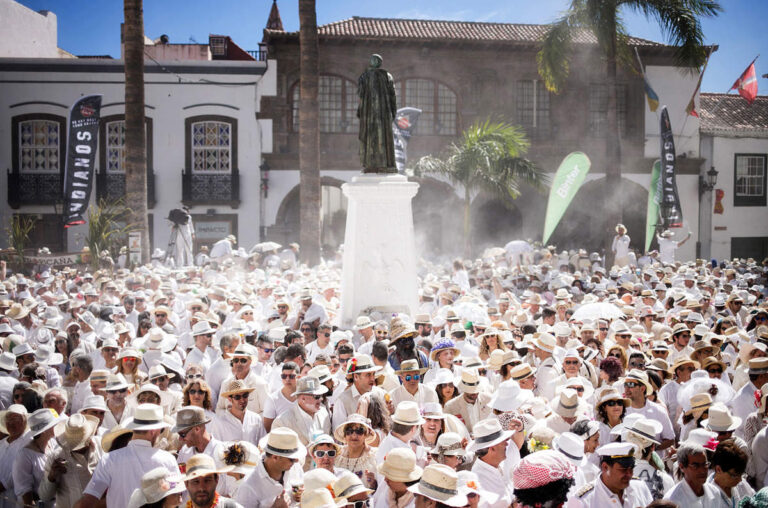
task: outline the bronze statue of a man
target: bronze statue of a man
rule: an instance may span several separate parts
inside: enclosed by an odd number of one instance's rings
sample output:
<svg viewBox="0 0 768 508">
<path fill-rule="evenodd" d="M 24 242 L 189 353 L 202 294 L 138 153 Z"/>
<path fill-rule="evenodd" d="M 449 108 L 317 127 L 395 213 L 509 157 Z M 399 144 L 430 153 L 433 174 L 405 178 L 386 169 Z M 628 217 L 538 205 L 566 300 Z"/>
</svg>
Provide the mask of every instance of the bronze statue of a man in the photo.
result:
<svg viewBox="0 0 768 508">
<path fill-rule="evenodd" d="M 359 154 L 364 173 L 396 173 L 393 132 L 393 123 L 397 110 L 394 83 L 392 76 L 385 70 L 380 68 L 383 61 L 381 55 L 373 54 L 370 59 L 369 66 L 358 79 L 358 94 L 360 101 L 357 112 L 359 120 Z"/>
</svg>

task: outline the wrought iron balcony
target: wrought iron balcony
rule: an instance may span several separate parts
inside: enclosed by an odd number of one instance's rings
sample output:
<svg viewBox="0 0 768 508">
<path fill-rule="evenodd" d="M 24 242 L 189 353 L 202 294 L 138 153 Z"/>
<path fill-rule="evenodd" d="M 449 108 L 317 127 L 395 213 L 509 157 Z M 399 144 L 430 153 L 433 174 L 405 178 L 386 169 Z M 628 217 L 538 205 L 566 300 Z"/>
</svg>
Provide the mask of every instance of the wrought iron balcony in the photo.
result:
<svg viewBox="0 0 768 508">
<path fill-rule="evenodd" d="M 259 43 L 259 49 L 255 50 L 247 50 L 247 53 L 257 61 L 266 61 L 268 56 L 267 47 L 265 43 Z"/>
<path fill-rule="evenodd" d="M 235 168 L 231 173 L 214 173 L 210 174 L 200 173 L 193 173 L 189 169 L 182 170 L 182 203 L 189 206 L 200 205 L 228 205 L 234 208 L 238 208 L 240 203 L 240 185 L 239 170 Z"/>
<path fill-rule="evenodd" d="M 102 171 L 96 174 L 96 187 L 97 199 L 115 200 L 125 197 L 125 173 L 113 173 Z M 147 169 L 147 206 L 150 210 L 156 205 L 155 187 L 155 172 L 151 169 Z"/>
<path fill-rule="evenodd" d="M 9 206 L 13 209 L 17 209 L 21 206 L 26 205 L 52 205 L 61 200 L 63 193 L 62 176 L 58 173 L 24 173 L 16 171 L 8 170 L 8 200 Z"/>
</svg>

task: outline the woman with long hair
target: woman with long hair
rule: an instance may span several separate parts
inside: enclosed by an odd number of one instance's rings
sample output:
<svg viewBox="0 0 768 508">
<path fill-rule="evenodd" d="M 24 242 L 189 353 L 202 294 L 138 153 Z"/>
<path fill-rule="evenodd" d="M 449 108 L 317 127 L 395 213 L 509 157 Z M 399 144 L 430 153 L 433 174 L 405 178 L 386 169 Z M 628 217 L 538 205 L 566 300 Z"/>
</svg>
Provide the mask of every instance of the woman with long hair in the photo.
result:
<svg viewBox="0 0 768 508">
<path fill-rule="evenodd" d="M 194 406 L 204 409 L 206 417 L 211 420 L 215 416 L 212 398 L 212 391 L 207 382 L 201 379 L 197 379 L 185 385 L 182 392 L 183 396 L 182 406 Z"/>
<path fill-rule="evenodd" d="M 437 394 L 440 405 L 444 407 L 447 402 L 458 395 L 458 389 L 455 384 L 455 378 L 453 372 L 447 369 L 437 369 L 432 379 L 428 384 L 433 387 Z"/>
<path fill-rule="evenodd" d="M 626 412 L 626 408 L 630 403 L 629 399 L 624 398 L 614 387 L 604 387 L 596 392 L 595 417 L 600 425 L 600 443 L 607 444 L 615 440 L 611 435 L 611 430 L 622 422 Z"/>
<path fill-rule="evenodd" d="M 485 363 L 488 360 L 492 352 L 497 349 L 508 351 L 502 340 L 501 331 L 494 327 L 489 327 L 481 337 L 478 355 Z"/>
<path fill-rule="evenodd" d="M 138 388 L 147 377 L 145 373 L 139 370 L 139 366 L 141 362 L 142 355 L 138 350 L 131 348 L 123 348 L 119 354 L 117 360 L 118 361 L 116 374 L 122 374 L 126 381 L 133 384 Z"/>
<path fill-rule="evenodd" d="M 69 360 L 71 354 L 73 350 L 73 344 L 65 332 L 59 332 L 54 339 L 55 352 L 61 354 L 63 358 L 63 363 L 54 366 L 54 367 L 62 378 L 63 380 L 70 371 L 71 367 Z"/>
<path fill-rule="evenodd" d="M 362 397 L 357 411 L 367 417 L 376 437 L 370 444 L 377 447 L 380 442 L 389 434 L 391 426 L 391 421 L 390 412 L 387 406 L 387 401 L 373 392 L 369 392 Z"/>
<path fill-rule="evenodd" d="M 617 344 L 615 344 L 609 348 L 606 354 L 606 358 L 611 357 L 617 358 L 620 362 L 624 370 L 627 370 L 629 361 L 629 358 L 625 349 L 625 348 Z"/>
</svg>

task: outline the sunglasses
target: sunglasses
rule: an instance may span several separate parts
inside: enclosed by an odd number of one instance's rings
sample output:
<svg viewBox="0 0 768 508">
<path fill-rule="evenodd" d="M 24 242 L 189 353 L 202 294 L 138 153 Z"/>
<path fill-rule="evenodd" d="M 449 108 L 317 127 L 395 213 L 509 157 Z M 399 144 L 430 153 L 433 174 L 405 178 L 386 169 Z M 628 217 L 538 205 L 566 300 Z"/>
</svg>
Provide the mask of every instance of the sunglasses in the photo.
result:
<svg viewBox="0 0 768 508">
<path fill-rule="evenodd" d="M 56 339 L 55 344 L 57 344 L 67 343 L 67 340 L 63 339 L 59 340 L 57 340 Z"/>
<path fill-rule="evenodd" d="M 260 347 L 259 349 L 263 351 L 263 352 L 269 354 L 267 353 L 272 353 L 276 350 L 273 348 L 266 348 Z"/>
<path fill-rule="evenodd" d="M 187 392 L 191 395 L 204 395 L 206 392 L 203 390 L 195 389 L 191 389 Z"/>
<path fill-rule="evenodd" d="M 578 392 L 576 393 L 584 393 L 585 389 L 584 387 L 574 387 L 572 386 L 568 388 L 570 388 L 576 391 Z"/>
<path fill-rule="evenodd" d="M 123 389 L 113 390 L 108 390 L 109 392 L 114 393 L 118 393 L 122 394 L 127 392 L 127 388 L 121 388 Z"/>
<path fill-rule="evenodd" d="M 711 369 L 707 369 L 707 372 L 711 374 L 722 374 L 723 372 L 723 370 L 718 368 L 715 368 Z"/>
<path fill-rule="evenodd" d="M 249 396 L 249 394 L 248 393 L 244 393 L 242 394 L 230 395 L 229 398 L 236 401 L 244 400 L 248 400 Z"/>
<path fill-rule="evenodd" d="M 322 458 L 326 456 L 326 455 L 330 458 L 332 458 L 336 456 L 336 450 L 315 450 L 313 454 L 316 458 Z"/>
<path fill-rule="evenodd" d="M 566 365 L 578 365 L 580 362 L 577 360 L 567 360 L 563 363 Z"/>
<path fill-rule="evenodd" d="M 247 358 L 240 357 L 238 358 L 234 358 L 230 361 L 232 361 L 232 364 L 237 364 L 239 363 L 244 364 L 248 363 L 249 359 Z"/>
<path fill-rule="evenodd" d="M 619 359 L 621 358 L 621 354 L 619 353 L 611 353 L 607 356 Z"/>
<path fill-rule="evenodd" d="M 311 332 L 311 328 L 301 328 L 300 331 L 304 333 L 305 332 Z"/>
<path fill-rule="evenodd" d="M 158 384 L 164 380 L 166 376 L 161 376 L 150 380 L 150 383 L 157 385 Z"/>
<path fill-rule="evenodd" d="M 362 427 L 353 427 L 347 426 L 344 431 L 344 434 L 347 435 L 357 434 L 358 436 L 362 436 L 366 434 L 366 429 Z"/>
<path fill-rule="evenodd" d="M 421 377 L 420 374 L 415 374 L 413 375 L 406 375 L 405 377 L 405 381 L 417 380 L 417 382 L 420 378 Z"/>
<path fill-rule="evenodd" d="M 296 374 L 281 374 L 281 379 L 292 379 L 292 380 L 296 378 Z"/>
<path fill-rule="evenodd" d="M 639 385 L 638 383 L 630 382 L 625 382 L 624 385 L 626 388 L 630 388 L 630 389 L 638 387 Z"/>
<path fill-rule="evenodd" d="M 188 433 L 192 430 L 192 428 L 181 431 L 180 431 L 177 433 L 181 439 L 184 439 Z"/>
<path fill-rule="evenodd" d="M 487 369 L 478 369 L 478 374 L 481 376 L 485 376 L 487 373 Z"/>
<path fill-rule="evenodd" d="M 376 331 L 375 333 L 378 335 L 385 335 L 388 333 L 385 331 Z"/>
<path fill-rule="evenodd" d="M 203 374 L 187 374 L 186 378 L 189 379 L 196 379 L 203 378 Z"/>
<path fill-rule="evenodd" d="M 161 318 L 165 318 L 168 316 L 165 314 L 159 313 L 154 315 L 156 316 L 155 317 Z"/>
<path fill-rule="evenodd" d="M 23 397 L 23 393 L 17 393 L 13 395 L 14 400 L 15 399 L 21 399 Z"/>
<path fill-rule="evenodd" d="M 349 503 L 345 506 L 349 507 L 360 508 L 364 508 L 370 506 L 370 499 L 365 499 L 367 500 L 357 501 L 353 503 Z"/>
<path fill-rule="evenodd" d="M 134 357 L 125 357 L 121 360 L 123 360 L 123 362 L 135 361 L 138 359 Z"/>
<path fill-rule="evenodd" d="M 757 316 L 753 318 L 756 322 L 757 321 L 761 322 L 768 321 L 768 317 L 764 316 Z"/>
<path fill-rule="evenodd" d="M 330 337 L 330 333 L 323 333 L 318 335 L 325 337 Z"/>
<path fill-rule="evenodd" d="M 605 406 L 613 407 L 616 406 L 623 405 L 623 402 L 619 400 L 609 400 L 604 403 Z"/>
<path fill-rule="evenodd" d="M 608 330 L 607 326 L 606 328 L 601 328 L 603 327 L 599 328 L 599 331 L 608 331 Z"/>
</svg>

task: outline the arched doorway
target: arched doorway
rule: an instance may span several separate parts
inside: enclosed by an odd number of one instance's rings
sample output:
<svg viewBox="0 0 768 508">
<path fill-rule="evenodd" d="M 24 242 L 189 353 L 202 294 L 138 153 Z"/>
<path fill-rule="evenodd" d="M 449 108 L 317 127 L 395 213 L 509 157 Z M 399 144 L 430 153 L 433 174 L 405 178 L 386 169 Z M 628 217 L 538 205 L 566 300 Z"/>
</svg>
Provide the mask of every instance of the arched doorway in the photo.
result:
<svg viewBox="0 0 768 508">
<path fill-rule="evenodd" d="M 585 183 L 580 189 L 555 230 L 549 241 L 560 249 L 583 248 L 593 251 L 601 251 L 607 234 L 613 236 L 615 224 L 608 224 L 603 214 L 603 204 L 606 196 L 616 192 L 620 193 L 621 212 L 622 222 L 627 228 L 632 248 L 643 250 L 645 238 L 645 226 L 648 192 L 642 185 L 623 178 L 618 189 L 608 189 L 605 177 Z"/>
<path fill-rule="evenodd" d="M 321 222 L 322 226 L 321 243 L 324 253 L 333 252 L 344 240 L 347 209 L 347 200 L 341 189 L 343 181 L 329 177 L 321 177 Z M 275 225 L 269 228 L 268 236 L 270 240 L 276 241 L 285 245 L 291 242 L 299 242 L 299 226 L 300 196 L 299 185 L 296 185 L 283 199 L 278 210 Z"/>
<path fill-rule="evenodd" d="M 473 254 L 480 254 L 484 248 L 495 246 L 503 246 L 512 239 L 522 238 L 522 215 L 514 202 L 510 200 L 505 200 L 480 196 L 473 201 L 471 207 L 471 237 Z"/>
</svg>

